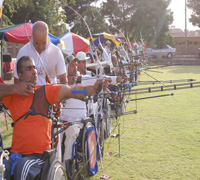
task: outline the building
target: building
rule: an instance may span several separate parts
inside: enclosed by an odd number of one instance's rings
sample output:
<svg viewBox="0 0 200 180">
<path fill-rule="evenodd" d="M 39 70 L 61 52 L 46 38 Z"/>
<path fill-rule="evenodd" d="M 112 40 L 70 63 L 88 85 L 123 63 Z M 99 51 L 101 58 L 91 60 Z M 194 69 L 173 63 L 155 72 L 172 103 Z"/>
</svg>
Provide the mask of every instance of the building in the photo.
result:
<svg viewBox="0 0 200 180">
<path fill-rule="evenodd" d="M 180 29 L 174 28 L 176 27 L 171 27 L 170 29 L 170 33 L 174 38 L 175 41 L 176 55 L 198 55 L 198 48 L 200 48 L 200 30 L 192 31 L 187 31 L 187 35 L 185 35 L 185 32 Z"/>
</svg>

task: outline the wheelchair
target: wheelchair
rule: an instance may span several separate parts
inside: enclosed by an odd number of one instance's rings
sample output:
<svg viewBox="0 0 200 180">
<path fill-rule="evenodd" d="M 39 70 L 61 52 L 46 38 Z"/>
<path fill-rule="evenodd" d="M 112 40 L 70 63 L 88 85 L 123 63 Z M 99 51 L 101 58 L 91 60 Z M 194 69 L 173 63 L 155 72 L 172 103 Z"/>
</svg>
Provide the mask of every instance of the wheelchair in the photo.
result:
<svg viewBox="0 0 200 180">
<path fill-rule="evenodd" d="M 49 149 L 51 150 L 46 150 L 44 153 L 46 160 L 44 165 L 39 179 L 44 180 L 67 180 L 67 177 L 65 169 L 60 161 L 55 157 L 56 153 L 56 149 Z"/>
<path fill-rule="evenodd" d="M 83 180 L 85 179 L 84 175 L 89 176 L 94 176 L 98 171 L 98 166 L 97 162 L 99 151 L 97 137 L 97 133 L 95 129 L 94 123 L 94 119 L 92 118 L 86 118 L 86 119 L 79 121 L 79 123 L 83 123 L 83 128 L 80 129 L 80 132 L 76 140 L 77 141 L 73 143 L 72 150 L 72 154 L 71 161 L 70 170 L 72 173 L 72 179 L 79 179 Z"/>
<path fill-rule="evenodd" d="M 67 180 L 67 175 L 65 169 L 60 161 L 56 156 L 57 149 L 56 148 L 52 148 L 43 152 L 45 153 L 43 154 L 45 161 L 44 165 L 41 171 L 37 176 L 35 179 L 36 180 Z M 4 176 L 5 166 L 3 163 L 4 152 L 10 152 L 11 148 L 10 147 L 4 148 L 3 147 L 3 142 L 2 137 L 0 132 L 0 150 L 1 154 L 0 161 L 0 180 L 4 180 Z M 15 179 L 14 178 L 12 175 L 11 180 Z"/>
<path fill-rule="evenodd" d="M 36 180 L 67 180 L 67 176 L 65 170 L 65 169 L 62 165 L 60 161 L 55 158 L 56 150 L 57 149 L 52 149 L 44 151 L 44 156 L 46 160 L 45 161 L 43 168 L 41 172 L 35 179 Z M 4 173 L 5 169 L 5 166 L 3 170 L 3 172 L 1 168 L 0 174 L 0 180 L 4 180 L 4 175 L 1 173 Z M 10 148 L 5 148 L 4 150 L 10 151 Z M 13 178 L 15 177 L 11 177 L 11 180 L 15 179 Z M 3 158 L 2 156 L 1 158 Z M 0 166 L 1 167 L 1 163 Z"/>
</svg>

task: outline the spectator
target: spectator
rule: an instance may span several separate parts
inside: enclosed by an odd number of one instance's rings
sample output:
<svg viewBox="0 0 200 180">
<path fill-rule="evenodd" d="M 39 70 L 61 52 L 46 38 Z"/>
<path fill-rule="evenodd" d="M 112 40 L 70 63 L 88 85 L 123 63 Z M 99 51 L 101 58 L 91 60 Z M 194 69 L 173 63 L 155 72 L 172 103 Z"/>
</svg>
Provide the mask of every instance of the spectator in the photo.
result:
<svg viewBox="0 0 200 180">
<path fill-rule="evenodd" d="M 48 79 L 49 78 L 51 83 L 56 83 L 57 81 L 57 77 L 58 75 L 60 83 L 66 83 L 67 81 L 66 76 L 66 72 L 63 54 L 62 53 L 59 48 L 54 45 L 50 40 L 51 39 L 47 36 L 49 31 L 48 26 L 45 22 L 41 21 L 36 21 L 38 22 L 35 22 L 32 28 L 32 37 L 31 41 L 21 48 L 17 56 L 17 61 L 20 57 L 25 56 L 29 56 L 33 58 L 35 63 L 38 75 L 38 85 L 45 85 L 47 81 L 46 80 L 48 75 Z M 15 83 L 19 82 L 19 78 L 17 74 L 17 68 L 15 68 L 14 75 L 14 81 Z M 46 73 L 45 71 L 46 68 Z"/>
<path fill-rule="evenodd" d="M 107 61 L 111 60 L 111 52 L 110 47 L 111 43 L 108 39 L 106 42 L 106 45 L 103 51 L 102 56 L 104 59 L 104 61 Z"/>
</svg>

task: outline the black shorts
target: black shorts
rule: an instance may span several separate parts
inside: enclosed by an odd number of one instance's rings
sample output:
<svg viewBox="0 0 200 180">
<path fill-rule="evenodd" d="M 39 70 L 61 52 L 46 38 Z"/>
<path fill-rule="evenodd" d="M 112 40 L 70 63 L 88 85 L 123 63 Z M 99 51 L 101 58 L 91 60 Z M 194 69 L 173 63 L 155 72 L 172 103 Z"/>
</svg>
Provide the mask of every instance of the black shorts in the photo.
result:
<svg viewBox="0 0 200 180">
<path fill-rule="evenodd" d="M 40 173 L 42 169 L 45 162 L 43 155 L 39 154 L 32 154 L 30 155 L 23 155 L 22 157 L 17 163 L 15 167 L 13 173 L 14 171 L 14 179 L 17 180 L 34 180 Z M 9 180 L 11 177 L 12 159 L 9 158 L 9 160 L 4 159 L 3 164 L 4 162 L 6 170 L 5 173 L 5 179 Z"/>
</svg>

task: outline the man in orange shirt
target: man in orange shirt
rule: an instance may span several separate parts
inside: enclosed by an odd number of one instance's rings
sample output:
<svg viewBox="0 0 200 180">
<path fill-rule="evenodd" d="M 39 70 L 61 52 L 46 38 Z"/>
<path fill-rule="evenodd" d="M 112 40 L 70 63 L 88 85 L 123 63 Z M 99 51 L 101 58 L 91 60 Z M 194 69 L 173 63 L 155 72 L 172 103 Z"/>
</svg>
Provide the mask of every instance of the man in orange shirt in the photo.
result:
<svg viewBox="0 0 200 180">
<path fill-rule="evenodd" d="M 9 109 L 13 119 L 13 133 L 11 149 L 11 155 L 9 160 L 3 160 L 6 167 L 5 176 L 6 179 L 9 180 L 12 174 L 14 174 L 15 179 L 20 179 L 33 180 L 39 175 L 44 164 L 44 160 L 43 153 L 46 150 L 51 148 L 51 124 L 52 126 L 50 111 L 51 113 L 51 105 L 61 102 L 63 99 L 74 98 L 82 98 L 87 95 L 91 94 L 95 94 L 99 85 L 103 83 L 103 81 L 98 81 L 93 85 L 82 86 L 76 85 L 71 86 L 65 85 L 54 85 L 36 86 L 37 80 L 37 73 L 33 59 L 28 56 L 22 56 L 17 63 L 17 70 L 20 82 L 16 84 L 0 84 L 0 97 L 5 106 Z"/>
</svg>

